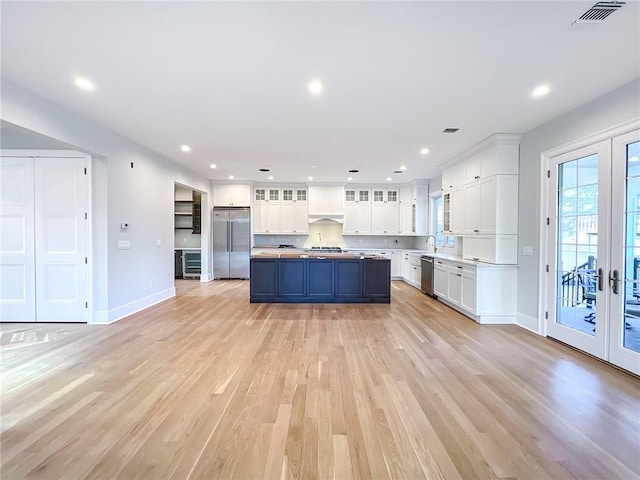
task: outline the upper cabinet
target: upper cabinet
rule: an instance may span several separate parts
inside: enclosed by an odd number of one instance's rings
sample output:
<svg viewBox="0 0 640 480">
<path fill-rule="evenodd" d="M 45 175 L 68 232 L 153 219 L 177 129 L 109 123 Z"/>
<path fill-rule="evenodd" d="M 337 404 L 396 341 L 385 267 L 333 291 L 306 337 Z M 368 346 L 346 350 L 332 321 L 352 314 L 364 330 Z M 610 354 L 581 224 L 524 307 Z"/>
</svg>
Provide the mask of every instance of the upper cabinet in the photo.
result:
<svg viewBox="0 0 640 480">
<path fill-rule="evenodd" d="M 344 189 L 344 221 L 343 234 L 371 234 L 371 190 L 367 188 L 352 188 L 348 187 Z"/>
<path fill-rule="evenodd" d="M 316 216 L 326 216 L 331 217 L 336 215 L 341 216 L 344 214 L 344 205 L 343 201 L 344 187 L 340 186 L 308 186 L 308 203 L 309 215 Z"/>
<path fill-rule="evenodd" d="M 217 207 L 249 207 L 251 203 L 251 188 L 247 185 L 237 185 L 215 184 L 213 187 L 213 204 Z"/>
<path fill-rule="evenodd" d="M 512 246 L 517 245 L 518 206 L 519 135 L 509 135 L 497 134 L 475 146 L 458 158 L 457 162 L 443 171 L 442 184 L 445 211 L 444 226 L 445 233 L 463 236 L 463 256 L 493 263 L 517 264 L 517 250 Z M 482 239 L 473 238 L 480 235 Z"/>
<path fill-rule="evenodd" d="M 428 182 L 415 182 L 393 188 L 378 186 L 347 186 L 344 191 L 344 222 L 343 235 L 425 235 L 427 226 Z"/>
<path fill-rule="evenodd" d="M 258 185 L 254 189 L 253 216 L 253 233 L 288 234 L 303 234 L 309 232 L 308 205 L 308 191 L 306 186 L 279 186 L 275 185 L 263 186 Z"/>
<path fill-rule="evenodd" d="M 399 193 L 398 189 L 386 189 L 374 188 L 372 192 L 371 217 L 372 219 L 371 234 L 400 234 L 400 220 Z"/>
</svg>

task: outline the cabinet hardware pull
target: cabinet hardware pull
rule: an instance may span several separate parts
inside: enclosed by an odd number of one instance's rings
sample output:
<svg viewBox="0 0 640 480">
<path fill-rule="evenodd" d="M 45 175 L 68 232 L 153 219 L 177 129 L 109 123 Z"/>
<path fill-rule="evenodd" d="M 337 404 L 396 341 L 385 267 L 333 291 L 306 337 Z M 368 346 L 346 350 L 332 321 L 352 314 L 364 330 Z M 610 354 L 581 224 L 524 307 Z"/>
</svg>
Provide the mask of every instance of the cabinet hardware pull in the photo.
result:
<svg viewBox="0 0 640 480">
<path fill-rule="evenodd" d="M 463 267 L 461 266 L 457 266 L 458 269 L 463 269 Z"/>
<path fill-rule="evenodd" d="M 460 274 L 459 274 L 455 274 L 459 277 L 463 276 Z"/>
<path fill-rule="evenodd" d="M 474 231 L 473 229 L 474 233 L 479 233 L 479 229 L 474 229 Z"/>
</svg>

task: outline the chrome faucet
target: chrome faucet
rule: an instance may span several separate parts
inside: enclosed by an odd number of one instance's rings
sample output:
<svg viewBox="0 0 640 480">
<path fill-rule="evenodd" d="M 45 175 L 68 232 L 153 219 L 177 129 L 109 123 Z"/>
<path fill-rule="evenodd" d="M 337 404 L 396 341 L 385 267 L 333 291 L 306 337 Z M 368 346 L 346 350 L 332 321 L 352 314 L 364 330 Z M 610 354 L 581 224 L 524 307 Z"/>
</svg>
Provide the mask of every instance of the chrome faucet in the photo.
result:
<svg viewBox="0 0 640 480">
<path fill-rule="evenodd" d="M 426 237 L 425 243 L 428 245 L 428 242 L 429 238 L 433 237 L 434 241 L 433 246 L 434 244 L 434 253 L 438 252 L 437 251 L 437 247 L 436 244 L 437 240 L 435 235 L 431 234 Z"/>
</svg>

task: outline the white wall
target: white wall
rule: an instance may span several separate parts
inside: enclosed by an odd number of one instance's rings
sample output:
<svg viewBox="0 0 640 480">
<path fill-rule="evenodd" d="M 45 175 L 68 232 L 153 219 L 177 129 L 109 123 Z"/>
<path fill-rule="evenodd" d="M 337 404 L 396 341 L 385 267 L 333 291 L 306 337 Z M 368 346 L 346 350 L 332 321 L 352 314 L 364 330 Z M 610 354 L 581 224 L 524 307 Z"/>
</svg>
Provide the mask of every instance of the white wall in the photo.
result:
<svg viewBox="0 0 640 480">
<path fill-rule="evenodd" d="M 524 326 L 535 331 L 539 331 L 538 310 L 538 291 L 540 246 L 539 239 L 541 225 L 539 221 L 541 196 L 540 171 L 540 154 L 545 151 L 580 139 L 630 120 L 640 117 L 640 79 L 638 79 L 530 131 L 522 136 L 520 150 L 519 205 L 519 247 L 520 253 L 518 259 L 518 322 Z M 522 256 L 522 246 L 533 246 L 534 256 Z M 553 101 L 551 96 L 543 101 Z"/>
<path fill-rule="evenodd" d="M 93 246 L 94 320 L 101 322 L 112 321 L 173 295 L 174 241 L 173 215 L 175 182 L 203 192 L 203 213 L 211 210 L 211 199 L 209 181 L 163 157 L 101 126 L 2 78 L 2 120 L 61 141 L 93 156 L 92 168 Z M 203 250 L 203 280 L 210 276 L 210 217 L 203 214 L 203 234 L 206 244 Z M 117 250 L 117 242 L 122 239 L 131 240 L 131 250 Z M 127 221 L 130 226 L 126 232 L 120 231 L 120 223 Z M 161 247 L 156 246 L 156 240 L 161 240 Z"/>
</svg>

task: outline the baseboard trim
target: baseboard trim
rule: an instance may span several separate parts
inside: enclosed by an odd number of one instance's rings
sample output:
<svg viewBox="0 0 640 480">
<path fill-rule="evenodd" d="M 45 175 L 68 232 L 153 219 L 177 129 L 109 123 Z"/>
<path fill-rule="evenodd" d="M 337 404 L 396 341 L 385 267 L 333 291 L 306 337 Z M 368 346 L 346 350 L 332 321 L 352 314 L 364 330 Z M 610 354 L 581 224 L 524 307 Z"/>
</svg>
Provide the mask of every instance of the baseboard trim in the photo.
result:
<svg viewBox="0 0 640 480">
<path fill-rule="evenodd" d="M 537 318 L 527 315 L 518 312 L 516 315 L 516 319 L 515 324 L 538 335 L 541 335 L 539 331 L 538 320 Z"/>
<path fill-rule="evenodd" d="M 175 287 L 172 287 L 134 301 L 116 308 L 112 309 L 107 312 L 103 311 L 97 312 L 94 317 L 94 324 L 111 324 L 163 301 L 176 296 Z"/>
</svg>

